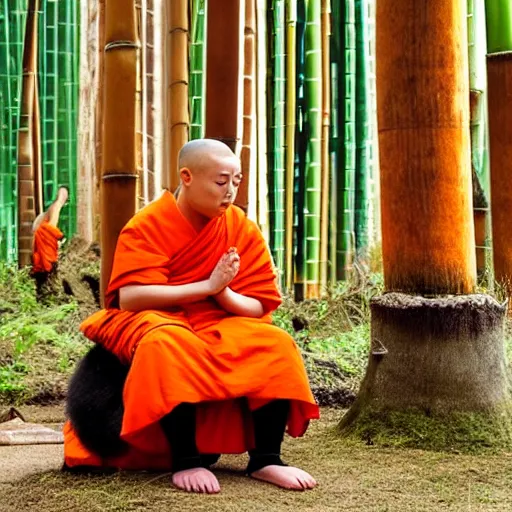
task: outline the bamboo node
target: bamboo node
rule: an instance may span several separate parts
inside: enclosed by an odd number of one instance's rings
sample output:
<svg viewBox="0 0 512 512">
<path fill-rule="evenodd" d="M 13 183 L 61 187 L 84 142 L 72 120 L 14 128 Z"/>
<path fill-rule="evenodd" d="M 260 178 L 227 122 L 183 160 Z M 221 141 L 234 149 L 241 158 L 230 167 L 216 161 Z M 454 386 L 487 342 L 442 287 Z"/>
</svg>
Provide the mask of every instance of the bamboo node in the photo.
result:
<svg viewBox="0 0 512 512">
<path fill-rule="evenodd" d="M 117 41 L 112 41 L 105 45 L 105 47 L 104 51 L 106 52 L 114 50 L 120 48 L 136 48 L 136 49 L 140 48 L 140 44 L 137 42 L 126 40 L 121 40 Z"/>
<path fill-rule="evenodd" d="M 169 31 L 169 34 L 173 34 L 175 32 L 180 32 L 187 33 L 189 32 L 188 29 L 181 27 L 175 27 Z"/>
<path fill-rule="evenodd" d="M 139 178 L 137 173 L 133 174 L 129 173 L 113 173 L 111 174 L 105 174 L 101 177 L 103 181 L 107 181 L 111 179 L 124 178 L 128 178 L 135 179 Z"/>
</svg>

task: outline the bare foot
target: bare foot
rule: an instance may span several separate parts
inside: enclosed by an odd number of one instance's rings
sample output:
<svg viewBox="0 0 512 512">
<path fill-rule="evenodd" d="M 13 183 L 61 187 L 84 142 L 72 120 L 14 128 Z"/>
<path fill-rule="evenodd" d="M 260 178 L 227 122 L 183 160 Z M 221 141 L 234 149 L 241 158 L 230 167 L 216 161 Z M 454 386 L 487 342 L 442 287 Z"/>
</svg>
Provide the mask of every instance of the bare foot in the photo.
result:
<svg viewBox="0 0 512 512">
<path fill-rule="evenodd" d="M 60 205 L 64 205 L 68 198 L 68 191 L 66 187 L 60 187 L 58 190 L 57 195 L 56 202 L 58 201 Z"/>
<path fill-rule="evenodd" d="M 314 488 L 317 484 L 313 477 L 306 472 L 298 468 L 286 466 L 270 465 L 252 473 L 250 476 L 259 480 L 267 482 L 286 489 L 295 490 L 305 490 Z"/>
<path fill-rule="evenodd" d="M 172 483 L 178 488 L 190 492 L 214 494 L 220 492 L 220 486 L 218 480 L 212 472 L 204 468 L 194 468 L 177 472 L 172 475 Z"/>
</svg>

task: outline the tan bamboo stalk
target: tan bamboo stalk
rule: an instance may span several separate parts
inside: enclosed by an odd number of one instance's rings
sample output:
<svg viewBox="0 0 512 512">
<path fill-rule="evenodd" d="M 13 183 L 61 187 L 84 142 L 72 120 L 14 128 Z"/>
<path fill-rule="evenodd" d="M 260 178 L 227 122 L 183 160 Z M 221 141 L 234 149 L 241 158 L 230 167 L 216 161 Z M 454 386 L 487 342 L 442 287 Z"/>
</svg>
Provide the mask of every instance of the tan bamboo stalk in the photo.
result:
<svg viewBox="0 0 512 512">
<path fill-rule="evenodd" d="M 155 44 L 156 33 L 155 32 L 155 21 L 158 26 L 161 22 L 161 17 L 155 18 L 154 14 L 155 4 L 159 5 L 158 0 L 144 0 L 145 8 L 144 12 L 145 18 L 144 28 L 145 32 L 144 71 L 143 69 L 144 85 L 144 100 L 142 116 L 142 130 L 145 135 L 144 146 L 142 151 L 144 172 L 146 177 L 144 192 L 145 202 L 147 203 L 153 200 L 155 196 L 155 135 L 154 110 L 155 98 L 158 94 L 157 85 L 155 79 L 155 67 L 159 65 L 157 51 L 161 48 Z"/>
<path fill-rule="evenodd" d="M 99 51 L 98 60 L 98 88 L 95 115 L 96 161 L 95 188 L 93 194 L 93 236 L 94 240 L 100 240 L 100 212 L 101 208 L 100 195 L 102 176 L 102 164 L 104 149 L 104 132 L 103 128 L 104 118 L 104 107 L 105 95 L 104 93 L 105 81 L 105 4 L 106 0 L 98 0 L 98 47 Z"/>
<path fill-rule="evenodd" d="M 141 208 L 149 202 L 149 190 L 148 153 L 149 149 L 148 140 L 147 122 L 148 98 L 149 88 L 147 82 L 148 56 L 149 55 L 147 27 L 147 14 L 148 0 L 141 0 L 141 7 L 139 21 L 139 35 L 141 42 L 140 63 L 138 67 L 139 75 L 139 106 L 137 110 L 139 117 L 138 127 L 140 131 L 139 174 L 138 190 L 139 202 L 138 207 Z"/>
<path fill-rule="evenodd" d="M 101 283 L 102 299 L 110 277 L 113 256 L 119 233 L 125 224 L 136 211 L 137 159 L 136 114 L 137 72 L 139 45 L 134 1 L 118 0 L 108 0 L 105 7 L 105 22 L 104 93 L 103 148 L 101 194 Z"/>
<path fill-rule="evenodd" d="M 286 51 L 287 55 L 286 64 L 286 96 L 285 111 L 286 119 L 285 136 L 286 140 L 285 167 L 286 171 L 285 174 L 285 202 L 286 206 L 285 221 L 285 258 L 286 266 L 285 285 L 288 290 L 292 290 L 294 277 L 293 254 L 294 212 L 294 185 L 295 163 L 295 141 L 296 119 L 296 35 L 297 13 L 297 4 L 296 0 L 291 0 L 286 2 L 286 18 L 287 22 L 286 31 Z"/>
<path fill-rule="evenodd" d="M 136 115 L 135 119 L 136 139 L 136 165 L 138 178 L 137 181 L 137 209 L 143 208 L 145 204 L 146 177 L 144 163 L 144 155 L 147 149 L 145 145 L 145 140 L 146 132 L 144 131 L 143 116 L 145 112 L 144 99 L 143 83 L 145 76 L 145 65 L 146 37 L 145 24 L 146 20 L 145 13 L 145 6 L 146 0 L 136 0 L 135 4 L 137 25 L 137 32 L 141 49 L 137 57 L 136 101 L 136 105 L 135 109 Z"/>
<path fill-rule="evenodd" d="M 39 5 L 39 0 L 30 0 L 28 6 L 26 27 L 23 56 L 23 82 L 20 115 L 20 126 L 18 134 L 18 263 L 20 267 L 30 265 L 32 253 L 32 224 L 36 215 L 36 198 L 35 184 L 37 173 L 37 160 L 39 152 L 34 153 L 34 145 L 39 144 L 39 140 L 34 140 L 36 133 L 34 129 L 34 113 L 35 91 L 37 84 L 37 53 L 38 49 L 37 40 L 37 24 Z"/>
<path fill-rule="evenodd" d="M 153 169 L 154 173 L 153 186 L 149 189 L 153 199 L 158 196 L 162 188 L 163 165 L 165 152 L 163 141 L 164 137 L 165 129 L 164 125 L 165 121 L 164 111 L 165 99 L 165 92 L 163 75 L 165 51 L 161 51 L 165 48 L 166 25 L 162 24 L 166 17 L 162 15 L 165 4 L 165 0 L 153 0 L 153 6 L 152 19 L 154 36 L 153 43 L 154 60 L 153 63 L 153 100 L 151 104 L 153 132 Z"/>
<path fill-rule="evenodd" d="M 251 168 L 252 154 L 255 149 L 251 147 L 252 136 L 254 131 L 255 103 L 255 68 L 256 46 L 256 9 L 255 0 L 245 0 L 244 54 L 243 87 L 243 125 L 241 154 L 241 165 L 243 176 L 243 180 L 240 186 L 236 200 L 236 204 L 240 207 L 247 213 L 249 205 L 249 187 L 255 187 L 254 168 Z"/>
<path fill-rule="evenodd" d="M 256 118 L 257 128 L 257 169 L 256 173 L 257 179 L 257 222 L 263 234 L 265 240 L 269 241 L 268 200 L 267 159 L 267 84 L 266 71 L 267 73 L 267 42 L 266 19 L 266 0 L 256 0 L 256 42 L 257 46 L 256 87 L 256 94 L 257 114 Z"/>
<path fill-rule="evenodd" d="M 161 92 L 162 110 L 162 168 L 161 183 L 162 189 L 171 190 L 170 181 L 170 177 L 171 173 L 169 169 L 170 157 L 170 137 L 171 115 L 170 90 L 170 66 L 171 54 L 170 56 L 171 46 L 170 41 L 171 35 L 169 30 L 170 22 L 170 15 L 169 8 L 171 3 L 167 0 L 162 0 L 161 10 L 162 46 L 163 63 L 162 74 L 162 88 Z"/>
<path fill-rule="evenodd" d="M 188 4 L 186 0 L 167 0 L 168 13 L 169 17 L 170 53 L 168 61 L 169 79 L 168 102 L 170 109 L 170 120 L 169 181 L 171 192 L 175 190 L 179 184 L 178 165 L 178 154 L 181 148 L 188 140 L 189 121 L 188 100 Z"/>
<path fill-rule="evenodd" d="M 33 108 L 32 129 L 33 133 L 32 140 L 33 156 L 34 178 L 34 208 L 36 216 L 40 214 L 44 210 L 43 187 L 43 183 L 41 147 L 41 122 L 39 92 L 36 78 L 35 82 L 33 100 Z M 37 63 L 36 65 L 35 75 L 37 78 Z M 36 33 L 38 33 L 37 26 L 38 23 L 36 21 Z M 37 51 L 36 53 L 36 64 L 37 62 Z"/>
<path fill-rule="evenodd" d="M 96 175 L 95 130 L 96 117 L 97 113 L 96 106 L 98 98 L 99 34 L 99 2 L 95 0 L 80 3 L 80 72 L 79 87 L 78 148 L 77 212 L 77 230 L 80 237 L 89 242 L 94 241 L 94 232 L 93 215 L 97 183 Z"/>
<path fill-rule="evenodd" d="M 239 86 L 241 30 L 241 0 L 226 0 L 222 2 L 213 0 L 208 2 L 207 9 L 207 62 L 206 95 L 206 124 L 205 133 L 206 137 L 218 139 L 226 143 L 233 151 L 237 152 L 238 146 L 239 115 Z"/>
<path fill-rule="evenodd" d="M 380 160 L 383 257 L 386 290 L 419 293 L 471 293 L 475 287 L 476 273 L 471 185 L 468 64 L 466 51 L 460 52 L 460 46 L 466 37 L 465 18 L 465 0 L 450 2 L 431 0 L 423 5 L 404 0 L 380 0 L 377 4 L 377 87 Z M 435 26 L 435 38 L 427 31 L 418 31 L 417 27 L 431 25 Z M 407 35 L 415 34 L 415 38 L 396 36 Z"/>
<path fill-rule="evenodd" d="M 321 151 L 321 173 L 322 177 L 321 184 L 320 252 L 320 294 L 326 293 L 328 278 L 328 259 L 329 237 L 329 199 L 330 195 L 329 186 L 330 167 L 329 162 L 330 112 L 330 36 L 331 32 L 330 27 L 330 17 L 331 11 L 330 0 L 322 0 L 321 11 L 322 53 L 322 126 Z"/>
</svg>

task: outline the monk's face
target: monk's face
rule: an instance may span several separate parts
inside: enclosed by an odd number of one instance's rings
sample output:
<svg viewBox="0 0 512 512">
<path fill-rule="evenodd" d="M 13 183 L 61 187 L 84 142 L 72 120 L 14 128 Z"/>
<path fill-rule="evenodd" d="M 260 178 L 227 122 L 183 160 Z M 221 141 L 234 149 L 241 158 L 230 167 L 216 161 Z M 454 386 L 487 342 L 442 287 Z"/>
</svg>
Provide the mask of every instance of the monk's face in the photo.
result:
<svg viewBox="0 0 512 512">
<path fill-rule="evenodd" d="M 240 160 L 235 156 L 215 156 L 210 157 L 201 168 L 195 171 L 191 169 L 192 178 L 190 181 L 187 192 L 188 198 L 192 207 L 199 213 L 209 218 L 213 218 L 222 214 L 235 200 L 242 177 L 240 167 Z"/>
</svg>

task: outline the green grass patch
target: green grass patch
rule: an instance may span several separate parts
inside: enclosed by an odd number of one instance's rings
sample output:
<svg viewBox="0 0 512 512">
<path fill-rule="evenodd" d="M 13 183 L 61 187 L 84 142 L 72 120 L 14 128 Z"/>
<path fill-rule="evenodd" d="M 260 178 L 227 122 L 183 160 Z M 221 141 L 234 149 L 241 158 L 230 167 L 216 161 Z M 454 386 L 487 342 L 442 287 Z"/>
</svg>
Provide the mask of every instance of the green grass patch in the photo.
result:
<svg viewBox="0 0 512 512">
<path fill-rule="evenodd" d="M 46 301 L 44 305 L 37 301 L 34 283 L 27 270 L 19 270 L 12 266 L 0 265 L 0 308 L 2 312 L 0 316 L 0 403 L 16 404 L 35 402 L 45 402 L 60 398 L 64 395 L 68 379 L 77 362 L 91 344 L 79 333 L 78 327 L 84 315 L 76 301 L 69 297 L 58 297 L 54 303 Z"/>
<path fill-rule="evenodd" d="M 477 454 L 485 452 L 496 453 L 512 450 L 512 409 L 508 406 L 491 412 L 457 412 L 441 415 L 428 414 L 418 409 L 411 409 L 403 411 L 384 411 L 365 409 L 350 425 L 342 427 L 340 431 L 344 436 L 363 442 L 368 445 L 402 448 L 415 448 L 427 450 Z"/>
</svg>

